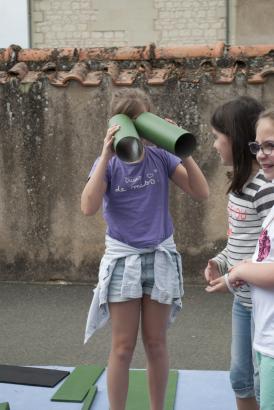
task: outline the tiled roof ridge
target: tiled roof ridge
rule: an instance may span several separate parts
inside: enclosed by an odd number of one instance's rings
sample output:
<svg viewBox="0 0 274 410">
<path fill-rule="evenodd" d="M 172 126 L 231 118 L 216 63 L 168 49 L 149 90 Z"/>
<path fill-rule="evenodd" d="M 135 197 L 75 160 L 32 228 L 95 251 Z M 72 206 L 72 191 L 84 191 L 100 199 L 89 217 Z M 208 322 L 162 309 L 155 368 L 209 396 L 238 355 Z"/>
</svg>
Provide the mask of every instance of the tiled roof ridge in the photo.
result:
<svg viewBox="0 0 274 410">
<path fill-rule="evenodd" d="M 0 62 L 4 62 L 15 61 L 19 62 L 40 61 L 47 61 L 59 59 L 65 59 L 73 61 L 84 61 L 92 59 L 97 60 L 111 60 L 115 61 L 132 60 L 170 59 L 191 58 L 203 57 L 220 58 L 224 56 L 229 56 L 234 58 L 241 57 L 253 57 L 265 55 L 274 51 L 274 44 L 238 45 L 225 45 L 223 41 L 212 44 L 196 44 L 169 46 L 157 46 L 153 43 L 146 46 L 103 47 L 77 48 L 76 47 L 44 48 L 23 49 L 17 45 L 11 45 L 5 49 L 0 49 Z"/>
<path fill-rule="evenodd" d="M 15 79 L 23 83 L 31 83 L 46 77 L 53 86 L 66 87 L 71 80 L 76 80 L 84 86 L 95 86 L 100 84 L 104 75 L 109 75 L 115 85 L 132 85 L 138 76 L 143 75 L 149 85 L 161 85 L 168 79 L 176 77 L 182 81 L 198 82 L 203 73 L 214 82 L 220 84 L 232 83 L 238 75 L 244 75 L 249 83 L 255 84 L 265 82 L 267 76 L 274 74 L 274 44 L 269 44 L 238 46 L 239 45 L 227 46 L 223 41 L 213 44 L 160 47 L 150 43 L 146 46 L 126 47 L 61 48 L 23 49 L 17 45 L 12 45 L 5 49 L 0 49 L 0 85 Z M 247 61 L 252 59 L 252 65 Z"/>
<path fill-rule="evenodd" d="M 182 46 L 156 47 L 155 44 L 149 44 L 146 46 L 139 46 L 131 47 L 127 46 L 121 47 L 102 47 L 80 48 L 70 47 L 72 48 L 51 48 L 23 49 L 17 45 L 12 45 L 5 49 L 0 50 L 0 61 L 5 62 L 17 60 L 17 62 L 40 61 L 48 61 L 52 59 L 66 59 L 72 61 L 84 61 L 92 59 L 97 60 L 111 60 L 116 61 L 131 60 L 135 61 L 157 59 L 192 57 L 221 57 L 223 53 L 225 46 L 222 41 L 212 45 L 188 45 Z"/>
</svg>

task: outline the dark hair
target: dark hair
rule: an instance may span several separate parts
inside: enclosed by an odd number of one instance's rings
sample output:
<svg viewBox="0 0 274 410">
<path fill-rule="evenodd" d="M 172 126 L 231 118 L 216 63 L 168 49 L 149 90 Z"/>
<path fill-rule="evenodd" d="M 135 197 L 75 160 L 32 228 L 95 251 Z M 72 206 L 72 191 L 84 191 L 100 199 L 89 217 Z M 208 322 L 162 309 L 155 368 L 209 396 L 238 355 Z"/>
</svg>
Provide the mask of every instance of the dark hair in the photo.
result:
<svg viewBox="0 0 274 410">
<path fill-rule="evenodd" d="M 150 97 L 143 90 L 135 88 L 130 89 L 124 89 L 115 91 L 112 97 L 110 105 L 110 117 L 111 117 L 117 114 L 124 114 L 128 116 L 133 119 L 135 118 L 143 112 L 152 111 L 153 107 Z"/>
<path fill-rule="evenodd" d="M 231 139 L 233 162 L 233 172 L 231 178 L 231 183 L 226 193 L 233 192 L 240 194 L 244 185 L 247 181 L 251 174 L 252 170 L 253 161 L 255 157 L 249 150 L 248 142 L 255 140 L 256 134 L 256 123 L 260 113 L 265 109 L 258 101 L 251 97 L 245 96 L 241 96 L 218 107 L 212 116 L 211 121 L 212 127 L 226 136 Z"/>
</svg>

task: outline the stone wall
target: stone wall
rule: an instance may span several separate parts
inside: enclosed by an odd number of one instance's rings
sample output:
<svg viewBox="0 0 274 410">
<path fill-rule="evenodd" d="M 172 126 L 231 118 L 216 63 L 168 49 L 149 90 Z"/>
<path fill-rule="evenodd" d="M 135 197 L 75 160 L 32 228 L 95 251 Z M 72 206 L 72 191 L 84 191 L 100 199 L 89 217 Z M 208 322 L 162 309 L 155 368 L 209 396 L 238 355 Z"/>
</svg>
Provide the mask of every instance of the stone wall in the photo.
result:
<svg viewBox="0 0 274 410">
<path fill-rule="evenodd" d="M 154 42 L 158 45 L 209 43 L 225 40 L 225 0 L 201 0 L 197 1 L 187 0 L 140 0 L 136 2 L 125 0 L 116 0 L 111 2 L 107 0 L 32 0 L 31 14 L 32 24 L 32 47 L 89 47 L 136 46 Z"/>
<path fill-rule="evenodd" d="M 160 0 L 154 0 L 154 6 L 157 11 L 157 17 L 155 21 L 155 29 L 158 35 L 157 42 L 158 45 L 186 44 L 198 44 L 211 43 L 225 40 L 225 21 L 226 13 L 224 0 L 208 0 L 195 1 L 187 0 L 183 1 L 177 0 L 166 1 Z"/>
<path fill-rule="evenodd" d="M 274 66 L 273 47 L 242 48 L 238 47 L 225 49 L 223 43 L 214 46 L 170 48 L 157 48 L 150 46 L 143 48 L 22 50 L 18 47 L 0 50 L 0 122 L 1 126 L 0 159 L 0 280 L 24 280 L 43 281 L 48 280 L 87 281 L 95 279 L 100 258 L 104 249 L 104 236 L 105 226 L 100 211 L 93 217 L 84 217 L 80 211 L 80 196 L 92 163 L 100 152 L 107 125 L 108 107 L 113 90 L 120 87 L 139 87 L 149 93 L 160 116 L 173 118 L 177 123 L 197 135 L 198 147 L 193 155 L 207 177 L 211 192 L 209 200 L 200 203 L 191 199 L 173 186 L 170 192 L 170 204 L 175 226 L 175 238 L 179 250 L 183 255 L 186 280 L 199 281 L 206 261 L 224 246 L 226 238 L 226 192 L 227 183 L 225 171 L 212 147 L 213 142 L 209 122 L 211 114 L 218 105 L 238 95 L 250 95 L 256 97 L 267 106 L 274 105 Z"/>
</svg>

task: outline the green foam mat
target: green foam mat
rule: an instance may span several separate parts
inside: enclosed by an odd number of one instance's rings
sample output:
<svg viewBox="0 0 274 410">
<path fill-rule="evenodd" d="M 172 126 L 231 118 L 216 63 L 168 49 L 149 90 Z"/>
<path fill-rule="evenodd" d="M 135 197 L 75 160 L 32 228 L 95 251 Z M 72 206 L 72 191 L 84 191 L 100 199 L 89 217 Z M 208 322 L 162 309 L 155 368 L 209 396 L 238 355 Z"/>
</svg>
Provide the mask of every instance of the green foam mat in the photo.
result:
<svg viewBox="0 0 274 410">
<path fill-rule="evenodd" d="M 92 386 L 98 379 L 104 370 L 104 367 L 82 365 L 84 366 L 77 366 L 75 369 L 67 378 L 51 399 L 53 401 L 76 402 L 82 402 L 85 398 L 90 390 Z M 94 393 L 96 395 L 96 388 Z"/>
<path fill-rule="evenodd" d="M 146 371 L 142 370 L 130 370 L 129 383 L 128 397 L 127 401 L 126 410 L 149 410 L 150 408 L 148 390 L 148 383 Z M 169 372 L 169 376 L 166 394 L 165 405 L 164 410 L 172 410 L 174 409 L 178 376 L 178 371 L 173 370 Z"/>
<path fill-rule="evenodd" d="M 178 371 L 176 370 L 174 370 L 169 372 L 169 378 L 168 383 L 166 396 L 165 401 L 165 405 L 164 410 L 173 410 L 175 405 L 176 392 L 177 388 L 178 376 Z"/>
<path fill-rule="evenodd" d="M 84 401 L 84 403 L 82 409 L 83 410 L 90 410 L 94 399 L 96 395 L 97 391 L 97 387 L 96 386 L 92 386 L 89 391 Z"/>
<path fill-rule="evenodd" d="M 10 407 L 8 402 L 4 402 L 6 403 L 0 403 L 0 410 L 10 410 Z"/>
</svg>

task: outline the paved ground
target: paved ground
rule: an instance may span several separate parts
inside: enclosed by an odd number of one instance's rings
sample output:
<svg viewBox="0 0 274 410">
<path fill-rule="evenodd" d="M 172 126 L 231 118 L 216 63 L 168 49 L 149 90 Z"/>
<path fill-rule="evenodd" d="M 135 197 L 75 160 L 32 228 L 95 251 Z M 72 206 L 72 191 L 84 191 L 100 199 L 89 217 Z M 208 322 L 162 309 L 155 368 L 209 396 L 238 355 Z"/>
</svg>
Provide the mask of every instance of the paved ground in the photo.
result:
<svg viewBox="0 0 274 410">
<path fill-rule="evenodd" d="M 0 283 L 0 363 L 23 365 L 55 365 L 74 366 L 78 364 L 99 364 L 106 366 L 110 342 L 110 330 L 109 325 L 95 334 L 87 345 L 83 345 L 84 327 L 92 293 L 90 285 L 60 285 Z M 201 286 L 185 286 L 184 308 L 169 331 L 170 363 L 172 368 L 185 369 L 227 370 L 229 366 L 229 357 L 231 322 L 230 315 L 232 299 L 229 294 L 221 295 L 208 295 Z M 131 367 L 145 368 L 145 361 L 142 346 L 139 340 Z"/>
</svg>

